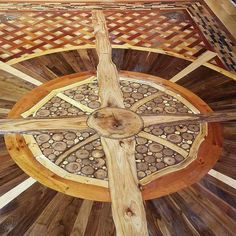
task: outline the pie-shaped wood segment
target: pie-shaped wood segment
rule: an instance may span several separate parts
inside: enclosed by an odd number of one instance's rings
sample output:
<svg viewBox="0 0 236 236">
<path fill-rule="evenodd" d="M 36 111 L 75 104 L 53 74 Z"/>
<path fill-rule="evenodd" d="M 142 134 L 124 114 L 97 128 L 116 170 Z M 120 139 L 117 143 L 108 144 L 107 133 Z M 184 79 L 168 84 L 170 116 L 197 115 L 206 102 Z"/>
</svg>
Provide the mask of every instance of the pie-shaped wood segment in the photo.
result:
<svg viewBox="0 0 236 236">
<path fill-rule="evenodd" d="M 108 184 L 108 176 L 106 158 L 100 137 L 107 137 L 121 140 L 135 135 L 135 157 L 137 173 L 144 199 L 155 198 L 178 190 L 197 181 L 212 167 L 218 158 L 221 148 L 221 131 L 218 124 L 195 123 L 181 124 L 153 124 L 144 126 L 143 120 L 148 116 L 157 116 L 181 114 L 183 115 L 203 113 L 211 111 L 209 107 L 198 97 L 182 87 L 160 78 L 139 73 L 129 72 L 121 72 L 120 77 L 120 85 L 124 101 L 124 108 L 101 108 L 101 103 L 98 96 L 98 85 L 96 75 L 89 73 L 76 74 L 53 80 L 33 90 L 23 97 L 15 106 L 10 114 L 10 118 L 22 117 L 47 118 L 56 118 L 88 116 L 87 123 L 89 127 L 79 130 L 47 131 L 32 135 L 6 135 L 6 143 L 13 158 L 24 171 L 47 186 L 74 196 L 103 201 L 109 201 Z"/>
</svg>

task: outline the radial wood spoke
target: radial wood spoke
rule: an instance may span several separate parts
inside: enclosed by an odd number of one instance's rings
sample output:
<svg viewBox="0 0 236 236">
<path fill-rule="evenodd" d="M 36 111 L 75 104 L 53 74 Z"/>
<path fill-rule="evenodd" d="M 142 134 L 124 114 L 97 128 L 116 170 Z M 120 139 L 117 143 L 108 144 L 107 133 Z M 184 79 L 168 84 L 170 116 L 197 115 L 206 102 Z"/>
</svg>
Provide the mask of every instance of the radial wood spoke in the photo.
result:
<svg viewBox="0 0 236 236">
<path fill-rule="evenodd" d="M 117 232 L 117 235 L 122 236 L 128 235 L 133 236 L 139 235 L 144 236 L 148 236 L 147 226 L 144 207 L 141 193 L 138 187 L 138 182 L 135 161 L 135 142 L 134 137 L 127 139 L 114 140 L 109 138 L 101 137 L 102 142 L 107 161 L 108 169 L 109 187 L 111 196 L 112 204 L 113 217 Z M 101 108 L 108 107 L 124 108 L 123 97 L 120 87 L 117 68 L 112 61 L 111 56 L 111 46 L 109 39 L 104 14 L 100 11 L 93 11 L 93 21 L 96 40 L 96 48 L 99 59 L 99 63 L 97 68 L 97 72 L 99 88 L 99 95 L 101 102 Z M 112 123 L 112 128 L 116 134 L 118 129 L 124 130 L 124 118 L 119 119 L 114 115 L 110 115 Z M 101 117 L 94 113 L 94 123 Z M 100 124 L 99 123 L 97 128 L 101 129 Z"/>
<path fill-rule="evenodd" d="M 221 122 L 232 121 L 236 120 L 236 111 L 232 111 L 234 112 L 218 112 L 206 114 L 188 114 L 184 115 L 180 114 L 170 115 L 152 115 L 142 116 L 142 118 L 144 122 L 144 126 L 154 125 L 154 124 L 158 125 L 162 125 L 173 124 L 171 125 L 178 124 L 186 124 L 196 122 L 196 123 L 213 122 Z"/>
<path fill-rule="evenodd" d="M 97 75 L 99 87 L 99 94 L 101 101 L 101 107 L 117 107 L 124 108 L 123 100 L 123 96 L 120 88 L 118 72 L 116 67 L 112 60 L 112 50 L 111 45 L 109 39 L 107 28 L 104 15 L 101 11 L 93 11 L 92 15 L 93 19 L 94 31 L 96 39 L 96 48 L 99 59 L 99 63 L 97 69 Z"/>
<path fill-rule="evenodd" d="M 142 196 L 140 191 L 138 187 L 138 183 L 135 160 L 135 141 L 133 138 L 124 140 L 114 140 L 102 137 L 101 139 L 104 151 L 106 155 L 108 170 L 109 184 L 110 192 L 112 203 L 112 210 L 114 222 L 116 226 L 117 235 L 122 236 L 127 236 L 125 235 L 134 236 L 138 235 L 143 236 L 147 236 L 148 234 L 144 207 L 142 203 Z"/>
<path fill-rule="evenodd" d="M 39 131 L 60 130 L 80 130 L 88 128 L 87 123 L 87 116 L 80 116 L 82 117 L 70 118 L 60 118 L 38 119 L 30 118 L 20 119 L 0 119 L 0 134 L 15 133 L 30 133 L 30 134 L 39 132 Z"/>
</svg>

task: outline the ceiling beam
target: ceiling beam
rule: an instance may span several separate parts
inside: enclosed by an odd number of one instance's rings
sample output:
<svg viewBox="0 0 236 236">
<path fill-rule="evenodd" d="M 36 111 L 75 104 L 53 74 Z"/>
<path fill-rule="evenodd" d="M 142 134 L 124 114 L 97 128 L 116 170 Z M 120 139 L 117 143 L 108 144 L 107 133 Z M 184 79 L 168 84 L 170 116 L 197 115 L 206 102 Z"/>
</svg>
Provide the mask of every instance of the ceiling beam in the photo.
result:
<svg viewBox="0 0 236 236">
<path fill-rule="evenodd" d="M 200 56 L 188 66 L 173 77 L 169 80 L 172 82 L 176 82 L 183 78 L 184 77 L 189 74 L 196 69 L 201 66 L 205 63 L 214 58 L 214 57 L 218 55 L 214 52 L 210 51 L 207 51 Z"/>
</svg>

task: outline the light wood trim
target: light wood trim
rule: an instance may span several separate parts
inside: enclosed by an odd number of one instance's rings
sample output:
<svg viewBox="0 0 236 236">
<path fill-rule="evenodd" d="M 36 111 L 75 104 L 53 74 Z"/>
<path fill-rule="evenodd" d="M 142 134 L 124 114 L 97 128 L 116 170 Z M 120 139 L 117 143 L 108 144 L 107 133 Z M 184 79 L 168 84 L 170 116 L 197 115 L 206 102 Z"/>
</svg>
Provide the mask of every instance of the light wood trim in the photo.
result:
<svg viewBox="0 0 236 236">
<path fill-rule="evenodd" d="M 169 80 L 172 82 L 176 82 L 178 81 L 196 69 L 213 58 L 218 55 L 214 52 L 210 51 L 207 51 L 200 56 L 188 66 L 177 74 L 172 78 Z"/>
<path fill-rule="evenodd" d="M 75 221 L 74 226 L 70 234 L 70 236 L 84 236 L 88 221 L 92 208 L 94 202 L 92 201 L 87 200 L 83 200 L 83 202 L 81 206 L 78 214 Z"/>
<path fill-rule="evenodd" d="M 19 119 L 0 119 L 0 134 L 13 133 L 35 133 L 38 131 L 60 130 L 81 130 L 88 128 L 86 121 L 87 121 L 87 116 L 80 116 L 82 117 L 70 118 L 62 118 L 40 119 L 29 118 Z"/>
<path fill-rule="evenodd" d="M 0 209 L 1 209 L 13 200 L 23 192 L 31 186 L 37 181 L 32 178 L 31 176 L 24 181 L 13 188 L 0 197 Z"/>
<path fill-rule="evenodd" d="M 188 114 L 184 115 L 180 114 L 170 115 L 150 115 L 142 116 L 142 118 L 144 122 L 144 126 L 147 126 L 156 124 L 160 124 L 164 125 L 169 124 L 173 125 L 176 124 L 185 124 L 196 123 L 200 123 L 209 122 L 207 123 L 214 122 L 221 122 L 232 121 L 236 120 L 236 111 L 229 112 L 225 111 L 226 112 L 217 112 L 206 114 Z"/>
<path fill-rule="evenodd" d="M 9 73 L 21 79 L 23 79 L 23 80 L 35 85 L 38 86 L 42 84 L 43 83 L 39 81 L 24 73 L 5 63 L 0 61 L 0 69 Z"/>
<path fill-rule="evenodd" d="M 52 91 L 49 93 L 44 97 L 37 103 L 29 109 L 20 115 L 25 118 L 31 116 L 29 115 L 33 115 L 42 107 L 52 98 L 55 96 L 55 92 L 53 91 Z"/>
<path fill-rule="evenodd" d="M 90 113 L 94 111 L 94 109 L 92 109 L 84 105 L 77 101 L 76 101 L 62 93 L 58 93 L 56 96 L 67 102 L 76 107 L 85 112 Z"/>
<path fill-rule="evenodd" d="M 160 96 L 160 94 L 162 93 L 158 92 L 156 93 L 155 93 L 140 100 L 134 103 L 130 108 L 130 110 L 135 111 L 141 106 L 148 102 L 149 101 L 156 98 L 156 97 Z"/>
<path fill-rule="evenodd" d="M 0 114 L 6 114 L 11 111 L 9 110 L 11 109 L 6 108 L 0 108 Z"/>
<path fill-rule="evenodd" d="M 145 132 L 143 131 L 142 131 L 137 135 L 139 136 L 147 139 L 161 144 L 171 149 L 180 154 L 185 158 L 188 156 L 188 152 L 181 148 L 179 146 L 172 143 L 167 140 L 156 136 Z"/>
<path fill-rule="evenodd" d="M 105 153 L 108 170 L 109 187 L 112 203 L 112 210 L 113 218 L 116 228 L 117 235 L 122 236 L 134 236 L 138 235 L 143 236 L 148 236 L 147 223 L 141 192 L 138 186 L 138 181 L 135 160 L 135 142 L 134 137 L 129 139 L 117 140 L 101 137 L 102 145 Z M 104 15 L 102 11 L 93 11 L 92 13 L 96 42 L 96 48 L 99 59 L 99 63 L 97 68 L 97 72 L 99 88 L 99 95 L 101 102 L 101 107 L 113 107 L 124 108 L 123 95 L 120 88 L 118 72 L 116 67 L 111 58 L 111 45 L 109 39 L 108 32 Z"/>
<path fill-rule="evenodd" d="M 219 172 L 213 169 L 211 169 L 208 173 L 208 174 L 221 181 L 233 188 L 236 189 L 236 180 Z"/>
</svg>

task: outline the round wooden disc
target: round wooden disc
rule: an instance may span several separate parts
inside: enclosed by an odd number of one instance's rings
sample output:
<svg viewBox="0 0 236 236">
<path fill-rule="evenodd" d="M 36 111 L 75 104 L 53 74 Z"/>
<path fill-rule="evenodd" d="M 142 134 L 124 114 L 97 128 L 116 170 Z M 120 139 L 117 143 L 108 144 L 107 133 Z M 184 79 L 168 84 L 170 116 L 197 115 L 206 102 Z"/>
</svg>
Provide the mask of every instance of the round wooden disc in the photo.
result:
<svg viewBox="0 0 236 236">
<path fill-rule="evenodd" d="M 106 107 L 108 108 L 104 108 L 97 110 L 90 115 L 87 121 L 88 125 L 99 133 L 101 136 L 106 137 L 113 139 L 118 139 L 127 138 L 132 136 L 138 133 L 143 127 L 143 122 L 141 118 L 135 113 L 131 111 L 124 109 L 118 108 L 114 108 Z"/>
</svg>

